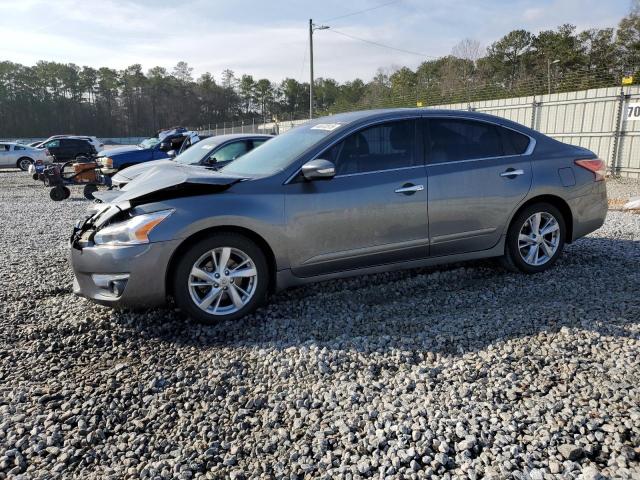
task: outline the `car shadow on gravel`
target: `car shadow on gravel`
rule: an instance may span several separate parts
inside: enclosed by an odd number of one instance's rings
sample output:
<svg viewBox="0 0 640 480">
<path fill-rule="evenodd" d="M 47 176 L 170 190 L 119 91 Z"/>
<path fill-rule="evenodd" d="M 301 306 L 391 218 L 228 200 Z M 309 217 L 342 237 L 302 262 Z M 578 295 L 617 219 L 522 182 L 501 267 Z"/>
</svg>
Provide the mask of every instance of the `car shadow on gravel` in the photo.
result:
<svg viewBox="0 0 640 480">
<path fill-rule="evenodd" d="M 543 274 L 525 275 L 504 271 L 492 261 L 479 261 L 359 277 L 322 283 L 291 289 L 273 296 L 268 304 L 243 320 L 206 326 L 193 323 L 171 308 L 134 312 L 116 312 L 113 320 L 145 339 L 206 348 L 213 347 L 263 347 L 283 349 L 294 346 L 315 345 L 321 348 L 385 351 L 390 349 L 419 350 L 456 354 L 483 349 L 493 343 L 523 336 L 534 336 L 542 332 L 554 334 L 564 327 L 594 331 L 601 335 L 639 337 L 640 305 L 637 289 L 640 282 L 640 241 L 588 237 L 568 246 L 564 256 L 553 269 Z"/>
</svg>

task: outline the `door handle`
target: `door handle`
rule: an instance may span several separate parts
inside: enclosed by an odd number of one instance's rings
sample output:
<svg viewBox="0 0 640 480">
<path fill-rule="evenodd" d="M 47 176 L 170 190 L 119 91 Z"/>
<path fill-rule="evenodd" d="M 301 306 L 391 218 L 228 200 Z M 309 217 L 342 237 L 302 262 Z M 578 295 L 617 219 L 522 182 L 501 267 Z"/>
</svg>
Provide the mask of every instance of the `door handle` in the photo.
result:
<svg viewBox="0 0 640 480">
<path fill-rule="evenodd" d="M 501 177 L 514 178 L 517 176 L 523 175 L 524 174 L 524 170 L 520 169 L 516 169 L 510 168 L 505 171 L 501 173 L 500 174 Z"/>
<path fill-rule="evenodd" d="M 425 186 L 421 185 L 406 184 L 402 186 L 402 187 L 395 190 L 395 193 L 404 194 L 405 194 L 409 195 L 419 191 L 423 191 Z"/>
</svg>

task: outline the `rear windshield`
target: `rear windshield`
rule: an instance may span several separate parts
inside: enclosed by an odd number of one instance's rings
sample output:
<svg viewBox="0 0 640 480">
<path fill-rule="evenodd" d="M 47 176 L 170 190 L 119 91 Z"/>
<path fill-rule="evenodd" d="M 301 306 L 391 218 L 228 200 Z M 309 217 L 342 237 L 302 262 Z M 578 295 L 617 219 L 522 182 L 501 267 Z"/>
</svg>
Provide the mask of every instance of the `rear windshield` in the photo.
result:
<svg viewBox="0 0 640 480">
<path fill-rule="evenodd" d="M 285 169 L 304 152 L 314 145 L 320 142 L 341 125 L 318 124 L 301 126 L 293 129 L 272 139 L 255 149 L 240 157 L 221 169 L 222 172 L 235 176 L 259 177 L 272 175 Z"/>
</svg>

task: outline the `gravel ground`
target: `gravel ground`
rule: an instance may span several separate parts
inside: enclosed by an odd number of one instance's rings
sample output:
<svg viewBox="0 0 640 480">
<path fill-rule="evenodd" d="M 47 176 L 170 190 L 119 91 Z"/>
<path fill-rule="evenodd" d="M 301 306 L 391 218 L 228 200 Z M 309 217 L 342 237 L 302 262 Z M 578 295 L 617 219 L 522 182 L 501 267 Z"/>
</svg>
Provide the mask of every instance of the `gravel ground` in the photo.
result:
<svg viewBox="0 0 640 480">
<path fill-rule="evenodd" d="M 535 277 L 503 272 L 489 261 L 371 276 L 295 289 L 277 295 L 269 306 L 241 322 L 205 327 L 188 323 L 172 310 L 119 313 L 72 296 L 66 242 L 72 224 L 89 205 L 76 190 L 72 199 L 57 204 L 49 200 L 47 190 L 19 172 L 0 172 L 0 282 L 0 478 L 9 478 L 385 478 L 640 478 L 640 215 L 611 211 L 604 228 L 568 247 L 556 269 Z M 638 191 L 638 182 L 616 182 L 615 192 Z"/>
</svg>

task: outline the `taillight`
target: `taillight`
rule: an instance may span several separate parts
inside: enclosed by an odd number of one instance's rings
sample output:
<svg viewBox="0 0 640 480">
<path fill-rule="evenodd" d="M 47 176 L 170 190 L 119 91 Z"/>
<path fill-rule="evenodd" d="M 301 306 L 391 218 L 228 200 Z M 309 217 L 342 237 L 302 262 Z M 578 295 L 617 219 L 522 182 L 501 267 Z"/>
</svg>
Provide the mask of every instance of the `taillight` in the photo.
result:
<svg viewBox="0 0 640 480">
<path fill-rule="evenodd" d="M 575 164 L 592 172 L 595 176 L 595 181 L 600 181 L 605 179 L 606 171 L 606 165 L 604 161 L 600 159 L 583 159 L 579 160 L 575 160 Z"/>
<path fill-rule="evenodd" d="M 40 159 L 39 159 L 37 160 L 36 161 L 36 165 L 42 165 L 43 163 L 44 162 Z"/>
<path fill-rule="evenodd" d="M 45 155 L 47 156 L 51 156 L 51 155 L 48 149 L 45 149 Z"/>
</svg>

